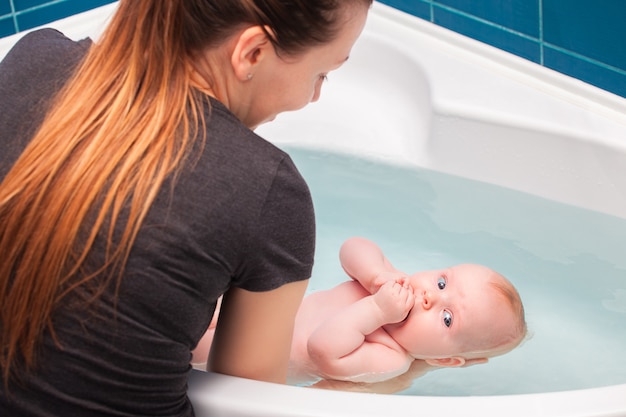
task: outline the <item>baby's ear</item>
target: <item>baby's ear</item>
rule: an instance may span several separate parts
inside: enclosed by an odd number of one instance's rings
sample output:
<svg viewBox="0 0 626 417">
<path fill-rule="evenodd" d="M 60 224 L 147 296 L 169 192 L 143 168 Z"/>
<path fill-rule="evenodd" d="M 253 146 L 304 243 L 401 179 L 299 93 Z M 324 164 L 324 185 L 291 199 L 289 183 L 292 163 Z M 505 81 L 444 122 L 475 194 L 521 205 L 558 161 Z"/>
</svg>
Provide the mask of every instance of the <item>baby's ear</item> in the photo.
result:
<svg viewBox="0 0 626 417">
<path fill-rule="evenodd" d="M 466 367 L 473 365 L 486 363 L 488 362 L 488 358 L 476 358 L 472 359 L 466 359 L 464 365 L 461 366 Z"/>
<path fill-rule="evenodd" d="M 464 366 L 467 361 L 465 358 L 456 356 L 454 357 L 434 359 L 427 359 L 425 360 L 429 365 L 437 367 L 457 367 Z"/>
<path fill-rule="evenodd" d="M 429 359 L 425 361 L 432 366 L 439 367 L 467 367 L 473 365 L 480 364 L 488 362 L 488 358 L 478 358 L 466 359 L 462 357 L 456 356 L 455 357 L 434 359 Z"/>
</svg>

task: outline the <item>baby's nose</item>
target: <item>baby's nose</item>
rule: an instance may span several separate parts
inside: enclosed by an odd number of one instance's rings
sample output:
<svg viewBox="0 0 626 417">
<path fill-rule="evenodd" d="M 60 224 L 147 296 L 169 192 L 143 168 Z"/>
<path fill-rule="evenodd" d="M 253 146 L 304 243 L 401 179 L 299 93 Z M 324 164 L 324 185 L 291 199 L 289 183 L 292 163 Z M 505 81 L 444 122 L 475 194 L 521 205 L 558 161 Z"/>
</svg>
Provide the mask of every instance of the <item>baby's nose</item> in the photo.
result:
<svg viewBox="0 0 626 417">
<path fill-rule="evenodd" d="M 435 301 L 435 299 L 431 293 L 427 291 L 423 291 L 422 296 L 422 306 L 425 310 L 429 310 L 433 305 Z"/>
</svg>

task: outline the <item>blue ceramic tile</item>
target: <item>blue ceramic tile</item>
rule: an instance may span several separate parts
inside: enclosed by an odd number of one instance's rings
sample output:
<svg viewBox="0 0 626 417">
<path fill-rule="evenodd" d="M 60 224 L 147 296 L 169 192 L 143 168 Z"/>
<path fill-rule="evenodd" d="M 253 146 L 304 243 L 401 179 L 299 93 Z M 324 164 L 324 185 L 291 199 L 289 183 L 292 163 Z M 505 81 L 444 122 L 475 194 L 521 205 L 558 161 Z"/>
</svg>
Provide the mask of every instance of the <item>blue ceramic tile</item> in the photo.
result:
<svg viewBox="0 0 626 417">
<path fill-rule="evenodd" d="M 530 36 L 535 38 L 539 38 L 539 0 L 484 0 L 480 1 L 472 0 L 435 0 L 434 3 L 445 5 L 507 28 Z"/>
<path fill-rule="evenodd" d="M 622 73 L 600 65 L 592 63 L 549 47 L 544 48 L 544 65 L 547 67 L 576 78 L 621 96 L 626 97 L 626 73 Z"/>
<path fill-rule="evenodd" d="M 544 41 L 551 44 L 591 58 L 626 71 L 626 0 L 596 0 L 592 2 L 588 0 L 543 0 Z"/>
<path fill-rule="evenodd" d="M 4 18 L 0 19 L 0 37 L 8 36 L 13 34 L 17 32 L 15 30 L 13 18 L 9 16 L 9 17 Z"/>
<path fill-rule="evenodd" d="M 447 10 L 436 7 L 434 9 L 434 23 L 475 39 L 517 55 L 537 63 L 541 62 L 540 53 L 540 46 L 538 42 L 529 39 L 492 25 L 487 24 Z"/>
<path fill-rule="evenodd" d="M 16 13 L 17 12 L 28 9 L 34 7 L 44 5 L 48 3 L 53 3 L 49 0 L 13 0 L 13 1 Z"/>
<path fill-rule="evenodd" d="M 431 20 L 431 15 L 430 11 L 431 7 L 429 3 L 425 1 L 417 0 L 379 0 L 379 2 L 396 8 L 405 12 L 427 20 Z"/>
<path fill-rule="evenodd" d="M 3 16 L 7 15 L 11 13 L 10 1 L 8 0 L 0 0 L 0 16 Z"/>
<path fill-rule="evenodd" d="M 17 18 L 19 30 L 24 30 L 49 23 L 56 20 L 113 2 L 115 0 L 87 0 L 69 1 L 69 0 L 48 5 L 25 12 L 17 15 Z"/>
</svg>

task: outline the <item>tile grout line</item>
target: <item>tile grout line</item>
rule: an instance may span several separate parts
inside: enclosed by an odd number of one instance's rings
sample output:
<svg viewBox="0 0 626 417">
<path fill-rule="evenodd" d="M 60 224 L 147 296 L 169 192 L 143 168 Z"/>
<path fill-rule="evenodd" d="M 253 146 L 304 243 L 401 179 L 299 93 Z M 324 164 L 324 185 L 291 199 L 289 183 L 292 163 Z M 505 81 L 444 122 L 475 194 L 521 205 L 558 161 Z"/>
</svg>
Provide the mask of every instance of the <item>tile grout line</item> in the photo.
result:
<svg viewBox="0 0 626 417">
<path fill-rule="evenodd" d="M 622 75 L 626 75 L 626 71 L 617 67 L 605 63 L 575 52 L 545 42 L 544 35 L 543 8 L 543 0 L 538 0 L 539 11 L 539 37 L 537 38 L 531 36 L 504 26 L 473 15 L 462 11 L 439 3 L 435 0 L 430 0 L 431 10 L 431 22 L 434 22 L 435 9 L 439 8 L 462 17 L 469 19 L 520 37 L 527 40 L 538 43 L 540 55 L 540 65 L 545 66 L 545 51 L 546 47 L 557 51 L 577 59 L 616 73 Z"/>
<path fill-rule="evenodd" d="M 540 57 L 540 63 L 541 65 L 545 65 L 544 56 L 544 33 L 543 10 L 543 0 L 538 0 L 538 4 L 539 10 L 538 9 L 539 27 L 539 35 Z"/>
<path fill-rule="evenodd" d="M 434 1 L 430 0 L 429 3 L 430 11 L 429 9 L 430 15 L 430 19 L 431 23 L 435 23 L 435 14 L 434 9 L 435 11 L 434 5 Z"/>
<path fill-rule="evenodd" d="M 42 9 L 47 7 L 66 2 L 66 0 L 56 0 L 46 1 L 34 6 L 18 11 L 16 11 L 14 0 L 9 0 L 11 9 L 10 15 L 12 16 L 15 32 L 18 33 L 20 32 L 19 24 L 17 18 L 21 15 L 30 12 Z"/>
<path fill-rule="evenodd" d="M 495 23 L 485 19 L 462 11 L 448 6 L 437 3 L 435 7 L 439 8 L 446 11 L 454 14 L 485 25 L 494 28 L 501 30 L 504 32 L 515 35 L 527 40 L 539 43 L 540 39 L 500 24 Z M 437 2 L 433 2 L 433 4 Z M 434 15 L 434 9 L 433 12 Z"/>
<path fill-rule="evenodd" d="M 19 26 L 17 21 L 17 17 L 15 11 L 15 9 L 14 0 L 9 0 L 9 1 L 11 12 L 10 12 L 12 17 L 15 33 L 18 33 L 19 31 Z"/>
<path fill-rule="evenodd" d="M 620 68 L 589 57 L 567 49 L 548 43 L 544 42 L 543 45 L 548 48 L 581 61 L 615 72 L 621 75 L 626 76 L 626 70 Z"/>
</svg>

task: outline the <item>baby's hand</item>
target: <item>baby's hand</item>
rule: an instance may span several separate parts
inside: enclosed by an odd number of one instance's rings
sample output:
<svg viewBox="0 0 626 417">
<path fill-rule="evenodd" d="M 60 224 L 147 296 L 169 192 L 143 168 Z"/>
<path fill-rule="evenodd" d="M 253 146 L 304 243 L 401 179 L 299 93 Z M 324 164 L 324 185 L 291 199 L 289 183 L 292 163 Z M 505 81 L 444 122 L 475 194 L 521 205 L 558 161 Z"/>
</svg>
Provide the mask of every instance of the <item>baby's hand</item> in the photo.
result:
<svg viewBox="0 0 626 417">
<path fill-rule="evenodd" d="M 402 321 L 413 307 L 415 300 L 413 289 L 406 283 L 401 283 L 393 281 L 388 281 L 382 285 L 377 293 L 373 296 L 375 302 L 381 310 L 385 324 L 390 323 L 396 323 Z"/>
<path fill-rule="evenodd" d="M 399 271 L 385 271 L 376 276 L 376 278 L 372 282 L 370 290 L 370 293 L 373 294 L 377 293 L 384 284 L 390 281 L 398 283 L 402 285 L 408 281 L 406 274 Z"/>
</svg>

